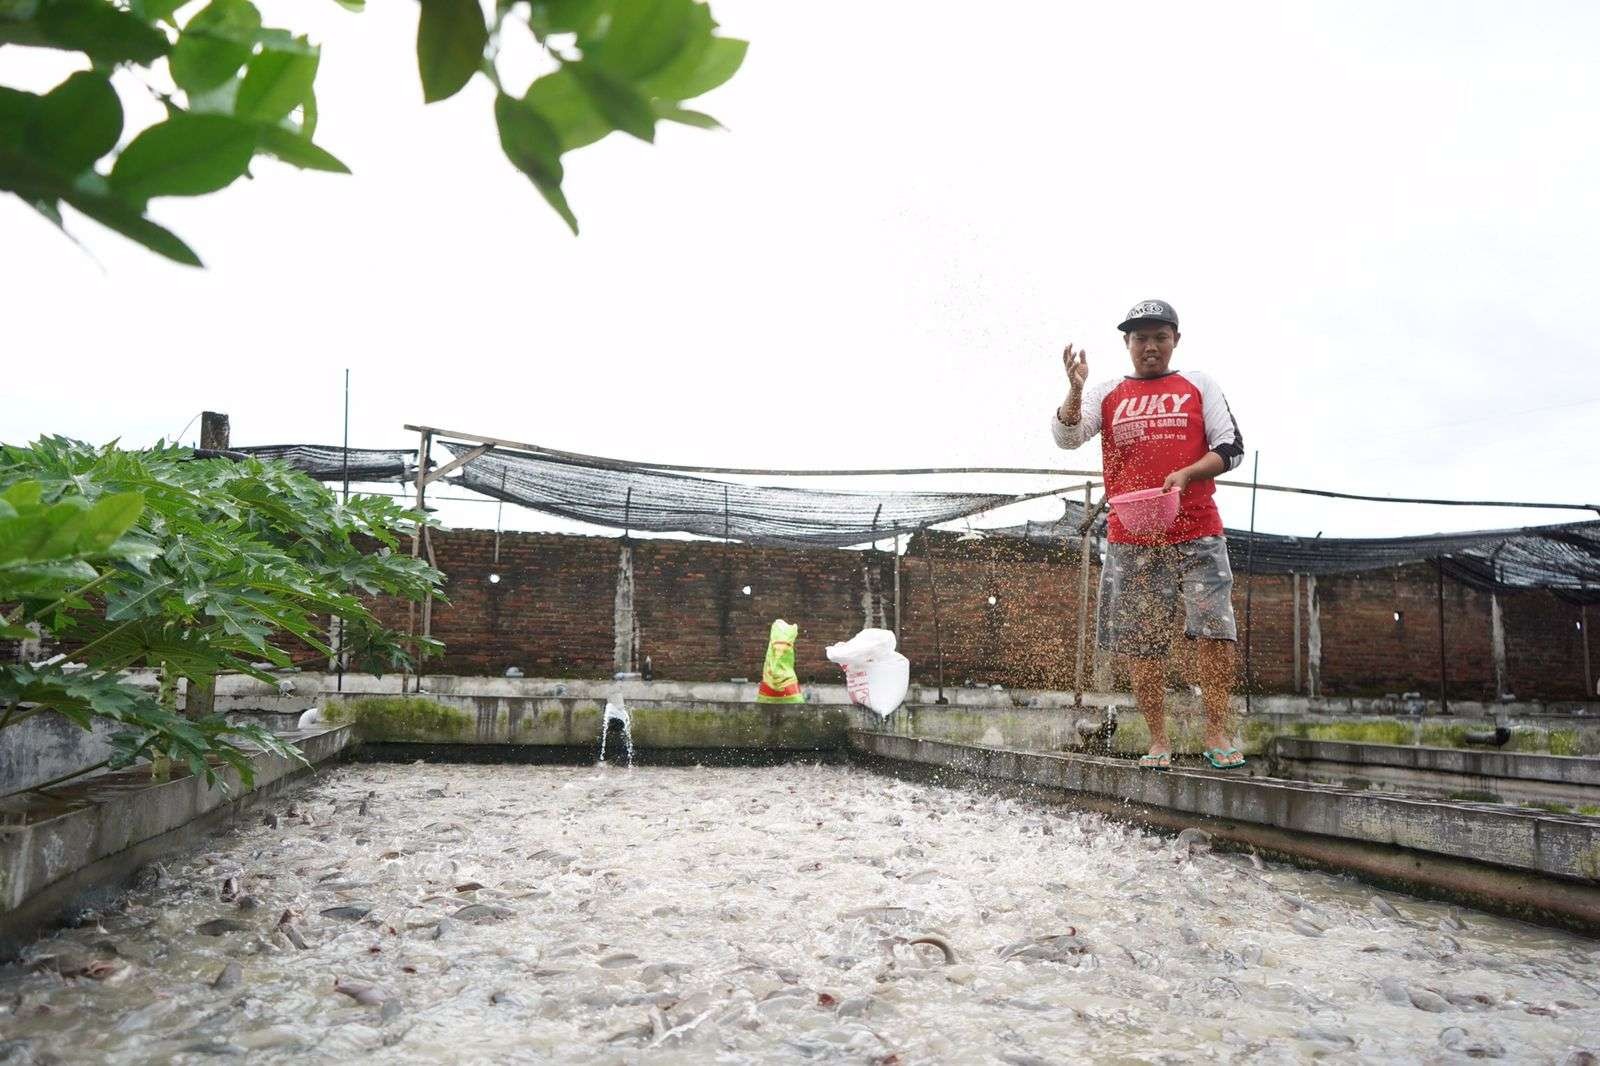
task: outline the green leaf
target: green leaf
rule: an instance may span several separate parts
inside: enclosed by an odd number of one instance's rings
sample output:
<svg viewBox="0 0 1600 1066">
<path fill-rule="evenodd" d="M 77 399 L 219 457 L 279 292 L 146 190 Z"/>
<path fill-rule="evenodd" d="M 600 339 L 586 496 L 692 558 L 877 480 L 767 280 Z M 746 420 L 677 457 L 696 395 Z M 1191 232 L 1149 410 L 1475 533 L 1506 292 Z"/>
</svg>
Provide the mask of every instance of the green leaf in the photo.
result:
<svg viewBox="0 0 1600 1066">
<path fill-rule="evenodd" d="M 349 11 L 359 13 L 363 11 L 365 7 L 365 0 L 333 0 L 340 6 Z"/>
<path fill-rule="evenodd" d="M 289 115 L 294 108 L 302 104 L 313 85 L 318 66 L 318 56 L 266 49 L 250 60 L 236 99 L 234 113 L 239 117 L 273 124 Z"/>
<path fill-rule="evenodd" d="M 596 40 L 582 42 L 585 59 L 596 61 L 614 74 L 626 80 L 635 81 L 660 70 L 680 52 L 700 26 L 695 14 L 694 0 L 628 0 L 611 5 L 610 18 L 603 36 Z"/>
<path fill-rule="evenodd" d="M 481 64 L 488 37 L 488 29 L 478 0 L 422 0 L 417 39 L 418 64 L 425 102 L 432 103 L 452 97 L 465 86 Z"/>
<path fill-rule="evenodd" d="M 137 208 L 119 199 L 77 191 L 63 193 L 62 199 L 87 217 L 165 257 L 185 265 L 200 267 L 202 263 L 198 256 L 176 235 L 145 217 Z"/>
<path fill-rule="evenodd" d="M 145 129 L 120 153 L 110 175 L 110 186 L 124 198 L 140 204 L 155 196 L 179 195 L 186 196 L 202 195 L 225 187 L 245 173 L 259 137 L 255 126 L 224 115 L 192 115 L 180 111 L 163 122 Z"/>
<path fill-rule="evenodd" d="M 36 599 L 57 597 L 64 592 L 93 580 L 98 576 L 91 564 L 81 561 L 34 564 L 0 571 L 0 581 L 8 598 L 15 599 L 31 598 Z"/>
<path fill-rule="evenodd" d="M 674 61 L 642 83 L 645 90 L 655 96 L 680 101 L 704 94 L 726 82 L 738 71 L 748 50 L 748 42 L 732 38 L 710 37 L 697 46 L 693 40 Z"/>
<path fill-rule="evenodd" d="M 308 140 L 314 137 L 319 117 L 315 92 L 313 88 L 306 93 L 302 106 L 301 136 Z"/>
<path fill-rule="evenodd" d="M 18 511 L 32 509 L 38 507 L 42 498 L 43 487 L 38 481 L 28 480 L 16 483 L 9 487 L 0 497 Z"/>
<path fill-rule="evenodd" d="M 117 94 L 104 74 L 86 71 L 73 74 L 42 97 L 29 122 L 29 143 L 38 156 L 68 174 L 74 174 L 88 167 L 115 147 L 123 127 L 123 113 Z"/>
<path fill-rule="evenodd" d="M 539 113 L 527 105 L 501 93 L 495 100 L 494 111 L 503 150 L 514 165 L 531 179 L 547 201 L 568 224 L 575 235 L 578 231 L 578 225 L 561 189 L 564 172 L 561 160 L 561 145 L 555 130 Z"/>
<path fill-rule="evenodd" d="M 275 157 L 285 163 L 304 169 L 347 174 L 351 172 L 344 163 L 322 148 L 312 143 L 309 139 L 281 126 L 265 126 L 260 129 L 259 150 Z"/>
<path fill-rule="evenodd" d="M 136 16 L 104 0 L 50 0 L 38 14 L 38 25 L 43 36 L 52 46 L 85 53 L 96 63 L 107 65 L 128 62 L 147 66 L 169 51 L 169 42 L 163 33 Z"/>
<path fill-rule="evenodd" d="M 557 133 L 562 151 L 570 151 L 598 141 L 611 132 L 614 128 L 568 70 L 563 68 L 541 77 L 532 84 L 524 98 L 524 103 L 540 113 Z"/>
<path fill-rule="evenodd" d="M 217 86 L 201 91 L 192 91 L 188 93 L 188 104 L 187 111 L 191 114 L 210 114 L 233 115 L 242 81 L 240 76 L 232 76 Z"/>
<path fill-rule="evenodd" d="M 656 118 L 649 99 L 632 84 L 602 68 L 586 61 L 563 64 L 602 115 L 616 128 L 648 142 L 653 141 Z"/>
<path fill-rule="evenodd" d="M 160 21 L 176 26 L 175 13 L 188 0 L 133 0 L 131 8 L 135 15 L 148 23 Z"/>
<path fill-rule="evenodd" d="M 600 0 L 535 0 L 531 5 L 530 25 L 541 39 L 551 34 L 576 33 L 581 41 L 587 41 L 600 18 L 608 13 L 609 5 Z"/>
<path fill-rule="evenodd" d="M 32 120 L 44 98 L 35 94 L 0 86 L 0 144 L 10 143 L 16 145 L 22 144 Z"/>
<path fill-rule="evenodd" d="M 53 506 L 45 515 L 55 523 L 48 537 L 33 549 L 32 556 L 39 559 L 65 559 L 77 554 L 76 547 L 87 521 L 89 506 L 81 497 L 70 497 Z M 58 515 L 62 516 L 59 521 L 54 521 Z M 80 502 L 82 506 L 71 506 Z"/>
<path fill-rule="evenodd" d="M 137 492 L 107 494 L 97 500 L 86 517 L 82 534 L 76 547 L 79 554 L 92 555 L 106 551 L 135 524 L 144 507 L 144 496 Z"/>
<path fill-rule="evenodd" d="M 312 43 L 305 36 L 297 36 L 288 29 L 265 27 L 255 33 L 253 39 L 255 43 L 267 49 L 306 56 L 316 56 L 320 54 L 320 48 Z"/>
<path fill-rule="evenodd" d="M 658 118 L 707 130 L 720 130 L 725 128 L 717 119 L 705 113 L 683 108 L 672 102 L 663 100 L 656 100 L 653 105 Z"/>
<path fill-rule="evenodd" d="M 194 93 L 214 88 L 232 78 L 253 53 L 257 33 L 261 28 L 261 17 L 257 8 L 247 0 L 213 0 L 186 23 L 169 59 L 169 67 L 175 83 L 187 92 Z"/>
</svg>

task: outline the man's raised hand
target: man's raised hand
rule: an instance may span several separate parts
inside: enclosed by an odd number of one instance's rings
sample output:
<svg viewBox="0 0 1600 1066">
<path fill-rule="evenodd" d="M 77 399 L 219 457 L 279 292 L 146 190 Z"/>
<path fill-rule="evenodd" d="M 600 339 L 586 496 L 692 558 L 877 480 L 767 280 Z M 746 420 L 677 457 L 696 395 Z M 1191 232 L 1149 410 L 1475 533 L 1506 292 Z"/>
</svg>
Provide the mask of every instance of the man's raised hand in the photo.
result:
<svg viewBox="0 0 1600 1066">
<path fill-rule="evenodd" d="M 1081 390 L 1085 383 L 1088 375 L 1087 354 L 1085 350 L 1075 349 L 1073 345 L 1069 343 L 1065 348 L 1063 354 L 1063 361 L 1071 386 L 1075 389 Z"/>
</svg>

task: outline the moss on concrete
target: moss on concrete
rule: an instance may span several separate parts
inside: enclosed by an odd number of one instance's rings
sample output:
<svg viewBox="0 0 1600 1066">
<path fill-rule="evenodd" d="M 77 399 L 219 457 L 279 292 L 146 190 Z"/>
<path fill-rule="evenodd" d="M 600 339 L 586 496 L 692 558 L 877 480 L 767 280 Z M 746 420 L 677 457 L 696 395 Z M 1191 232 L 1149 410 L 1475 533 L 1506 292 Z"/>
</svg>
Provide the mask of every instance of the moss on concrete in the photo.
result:
<svg viewBox="0 0 1600 1066">
<path fill-rule="evenodd" d="M 1600 816 L 1600 805 L 1583 805 L 1576 808 L 1576 813 L 1587 816 Z"/>
<path fill-rule="evenodd" d="M 1449 793 L 1446 798 L 1451 800 L 1471 802 L 1496 803 L 1501 803 L 1502 799 L 1499 794 L 1489 791 L 1466 790 Z"/>
<path fill-rule="evenodd" d="M 1466 742 L 1468 734 L 1488 730 L 1490 725 L 1410 719 L 1371 718 L 1349 721 L 1315 723 L 1300 721 L 1280 725 L 1269 719 L 1244 722 L 1242 733 L 1246 751 L 1261 750 L 1276 735 L 1312 740 L 1436 747 L 1463 749 L 1479 747 Z M 1583 737 L 1577 729 L 1514 728 L 1503 750 L 1525 753 L 1568 755 L 1583 754 Z"/>
<path fill-rule="evenodd" d="M 421 697 L 373 696 L 332 704 L 325 715 L 332 722 L 351 722 L 358 737 L 364 740 L 401 742 L 457 742 L 467 740 L 474 730 L 475 720 L 464 711 Z"/>
<path fill-rule="evenodd" d="M 1548 734 L 1548 749 L 1550 754 L 1557 755 L 1575 756 L 1581 754 L 1581 748 L 1578 734 L 1576 730 L 1551 730 Z"/>
</svg>

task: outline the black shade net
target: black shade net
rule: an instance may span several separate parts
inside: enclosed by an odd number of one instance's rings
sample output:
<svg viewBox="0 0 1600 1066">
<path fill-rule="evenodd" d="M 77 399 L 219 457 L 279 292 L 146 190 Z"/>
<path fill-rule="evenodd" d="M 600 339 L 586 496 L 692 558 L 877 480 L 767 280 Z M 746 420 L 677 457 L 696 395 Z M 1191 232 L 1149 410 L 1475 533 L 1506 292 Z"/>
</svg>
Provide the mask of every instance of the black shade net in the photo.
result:
<svg viewBox="0 0 1600 1066">
<path fill-rule="evenodd" d="M 346 477 L 346 459 L 348 455 L 348 475 L 351 481 L 373 482 L 393 480 L 400 481 L 415 481 L 416 449 L 368 449 L 300 444 L 296 445 L 267 445 L 235 448 L 229 450 L 255 458 L 284 461 L 315 479 L 323 481 L 338 481 Z"/>
<path fill-rule="evenodd" d="M 854 546 L 1044 496 L 1064 495 L 1062 489 L 1030 494 L 846 491 L 753 485 L 662 471 L 611 460 L 495 449 L 469 462 L 447 480 L 493 498 L 595 525 L 655 532 L 680 532 L 775 546 Z M 1382 538 L 1301 537 L 1227 529 L 1230 559 L 1239 573 L 1328 575 L 1356 573 L 1439 560 L 1450 579 L 1481 588 L 1544 588 L 1577 602 L 1600 602 L 1600 520 L 1520 528 Z M 352 481 L 414 480 L 416 451 L 404 449 L 357 449 L 312 445 L 270 445 L 233 449 L 253 457 L 282 460 L 319 480 L 336 481 L 348 474 Z M 982 530 L 983 534 L 1051 544 L 1077 540 L 1086 506 L 1063 496 L 1064 514 L 1060 519 Z M 469 445 L 441 442 L 457 458 L 472 449 Z M 1105 533 L 1103 512 L 1094 523 L 1097 535 Z"/>
<path fill-rule="evenodd" d="M 476 492 L 541 511 L 597 525 L 655 532 L 680 532 L 774 546 L 851 546 L 993 509 L 1031 497 L 1001 494 L 930 492 L 856 492 L 752 485 L 559 456 L 550 456 L 496 449 L 476 458 L 447 480 Z M 455 457 L 470 451 L 470 446 L 443 442 Z"/>
<path fill-rule="evenodd" d="M 1600 602 L 1600 520 L 1522 528 L 1386 538 L 1346 538 L 1300 537 L 1227 529 L 1230 560 L 1240 575 L 1248 568 L 1259 574 L 1348 574 L 1442 559 L 1447 577 L 1479 588 L 1542 588 L 1570 592 L 1569 599 Z M 1067 499 L 1062 519 L 984 530 L 985 535 L 1018 537 L 1038 544 L 1078 540 L 1084 506 Z M 1097 519 L 1096 532 L 1104 534 L 1104 514 Z"/>
</svg>

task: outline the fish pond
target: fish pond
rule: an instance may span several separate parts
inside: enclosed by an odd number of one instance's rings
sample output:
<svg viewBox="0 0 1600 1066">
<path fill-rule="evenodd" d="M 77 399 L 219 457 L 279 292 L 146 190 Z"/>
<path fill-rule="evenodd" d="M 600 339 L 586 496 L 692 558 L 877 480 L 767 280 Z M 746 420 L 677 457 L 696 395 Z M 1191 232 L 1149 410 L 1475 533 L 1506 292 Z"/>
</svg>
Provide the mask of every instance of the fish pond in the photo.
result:
<svg viewBox="0 0 1600 1066">
<path fill-rule="evenodd" d="M 1088 813 L 831 766 L 795 764 L 763 769 L 366 765 L 338 766 L 186 856 L 145 870 L 123 905 L 35 944 L 22 964 L 0 972 L 0 1062 L 455 1061 L 610 1063 L 802 1062 L 923 1063 L 1454 1061 L 1466 1057 L 1576 1064 L 1600 1049 L 1600 942 L 1364 887 L 1353 880 L 1211 851 L 1204 834 L 1158 835 Z"/>
</svg>

